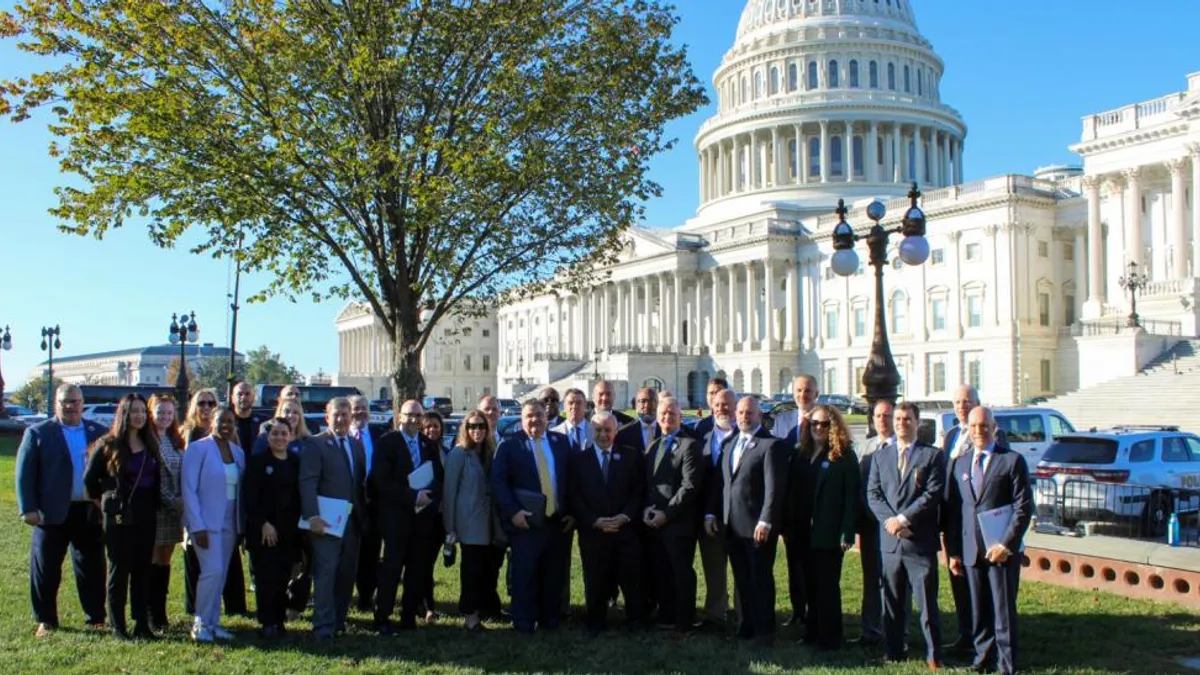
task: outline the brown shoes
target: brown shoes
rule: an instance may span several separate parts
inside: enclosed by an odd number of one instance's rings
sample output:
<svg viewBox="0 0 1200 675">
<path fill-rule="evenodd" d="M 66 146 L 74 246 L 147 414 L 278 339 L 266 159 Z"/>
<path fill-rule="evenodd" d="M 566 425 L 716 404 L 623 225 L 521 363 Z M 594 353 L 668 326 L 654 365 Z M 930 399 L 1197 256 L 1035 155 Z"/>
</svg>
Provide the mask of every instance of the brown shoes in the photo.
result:
<svg viewBox="0 0 1200 675">
<path fill-rule="evenodd" d="M 43 639 L 49 637 L 54 632 L 54 628 L 45 623 L 39 623 L 36 629 L 35 636 L 38 639 Z"/>
</svg>

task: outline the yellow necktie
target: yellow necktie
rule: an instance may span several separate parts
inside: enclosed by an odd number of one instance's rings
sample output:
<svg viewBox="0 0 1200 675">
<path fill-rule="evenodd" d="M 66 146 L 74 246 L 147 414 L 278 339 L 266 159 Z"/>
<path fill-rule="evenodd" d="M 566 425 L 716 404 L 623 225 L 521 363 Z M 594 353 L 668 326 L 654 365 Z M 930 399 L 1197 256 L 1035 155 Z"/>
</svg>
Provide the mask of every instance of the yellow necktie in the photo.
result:
<svg viewBox="0 0 1200 675">
<path fill-rule="evenodd" d="M 546 496 L 545 507 L 545 515 L 548 517 L 557 512 L 557 506 L 553 486 L 553 480 L 550 471 L 548 458 L 544 455 L 544 441 L 540 440 L 533 441 L 535 457 L 537 461 L 541 491 Z"/>
<path fill-rule="evenodd" d="M 902 446 L 898 446 L 899 460 L 898 462 L 899 466 L 899 471 L 902 478 L 907 468 L 907 449 Z"/>
</svg>

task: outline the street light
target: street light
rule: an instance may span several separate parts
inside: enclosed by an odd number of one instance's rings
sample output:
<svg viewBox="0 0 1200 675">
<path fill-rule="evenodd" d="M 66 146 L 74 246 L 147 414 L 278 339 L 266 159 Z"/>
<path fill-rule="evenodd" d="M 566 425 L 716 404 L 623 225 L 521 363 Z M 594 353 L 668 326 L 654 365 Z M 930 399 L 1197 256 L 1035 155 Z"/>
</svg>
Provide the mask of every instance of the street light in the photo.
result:
<svg viewBox="0 0 1200 675">
<path fill-rule="evenodd" d="M 54 328 L 42 327 L 41 332 L 42 339 L 40 348 L 48 352 L 47 381 L 47 416 L 51 418 L 54 414 L 54 383 L 53 360 L 54 350 L 62 348 L 59 338 L 61 331 L 59 326 L 55 324 Z"/>
<path fill-rule="evenodd" d="M 3 336 L 0 336 L 0 351 L 6 351 L 11 350 L 12 344 L 11 334 L 7 325 L 5 325 Z M 7 411 L 3 404 L 4 394 L 5 388 L 2 373 L 0 373 L 0 419 L 7 418 Z"/>
<path fill-rule="evenodd" d="M 599 359 L 605 350 L 598 348 L 593 351 L 594 361 L 594 368 L 593 381 L 600 381 L 599 366 Z"/>
<path fill-rule="evenodd" d="M 1141 291 L 1148 285 L 1149 281 L 1148 275 L 1144 274 L 1138 273 L 1138 263 L 1131 261 L 1127 265 L 1128 271 L 1127 275 L 1123 276 L 1118 279 L 1119 286 L 1129 292 L 1131 303 L 1131 313 L 1127 316 L 1126 327 L 1140 327 L 1140 319 L 1137 312 L 1136 299 L 1136 294 Z"/>
<path fill-rule="evenodd" d="M 193 310 L 190 314 L 184 313 L 182 318 L 173 313 L 172 322 L 169 328 L 169 339 L 171 344 L 178 344 L 180 348 L 180 361 L 175 384 L 176 396 L 181 405 L 186 404 L 189 398 L 189 384 L 188 380 L 185 348 L 188 342 L 197 343 L 199 339 L 198 328 Z"/>
<path fill-rule="evenodd" d="M 524 360 L 523 355 L 518 357 L 518 376 L 517 380 L 519 385 L 524 385 L 525 381 L 523 377 L 523 368 Z"/>
<path fill-rule="evenodd" d="M 895 401 L 900 381 L 900 376 L 890 349 L 886 326 L 883 279 L 883 271 L 887 264 L 887 252 L 890 235 L 900 233 L 904 236 L 898 251 L 901 261 L 913 266 L 924 264 L 930 253 L 929 242 L 925 239 L 926 217 L 916 202 L 922 196 L 915 182 L 907 195 L 911 202 L 899 227 L 888 230 L 879 223 L 887 213 L 884 204 L 876 199 L 867 206 L 866 213 L 873 224 L 866 234 L 856 234 L 845 218 L 848 211 L 843 200 L 839 199 L 836 212 L 840 219 L 833 232 L 833 244 L 835 251 L 831 262 L 833 270 L 842 277 L 855 274 L 859 265 L 859 257 L 854 248 L 856 241 L 865 240 L 869 251 L 869 264 L 875 268 L 875 329 L 868 363 L 864 369 L 863 384 L 870 411 L 879 400 Z"/>
</svg>

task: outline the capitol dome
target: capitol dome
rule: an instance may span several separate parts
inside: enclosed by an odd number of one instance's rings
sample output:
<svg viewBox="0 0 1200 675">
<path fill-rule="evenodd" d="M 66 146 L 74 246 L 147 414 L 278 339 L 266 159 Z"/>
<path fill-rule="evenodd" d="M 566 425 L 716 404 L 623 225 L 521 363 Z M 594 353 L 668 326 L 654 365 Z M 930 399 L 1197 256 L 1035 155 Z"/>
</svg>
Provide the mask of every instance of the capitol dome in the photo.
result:
<svg viewBox="0 0 1200 675">
<path fill-rule="evenodd" d="M 888 198 L 905 194 L 911 181 L 927 189 L 961 183 L 965 125 L 959 113 L 940 101 L 940 85 L 945 65 L 918 29 L 910 0 L 749 0 L 742 13 L 733 45 L 714 75 L 718 112 L 700 127 L 695 143 L 701 168 L 699 216 L 703 219 L 729 217 L 769 202 L 784 202 L 826 212 L 837 199 Z"/>
</svg>

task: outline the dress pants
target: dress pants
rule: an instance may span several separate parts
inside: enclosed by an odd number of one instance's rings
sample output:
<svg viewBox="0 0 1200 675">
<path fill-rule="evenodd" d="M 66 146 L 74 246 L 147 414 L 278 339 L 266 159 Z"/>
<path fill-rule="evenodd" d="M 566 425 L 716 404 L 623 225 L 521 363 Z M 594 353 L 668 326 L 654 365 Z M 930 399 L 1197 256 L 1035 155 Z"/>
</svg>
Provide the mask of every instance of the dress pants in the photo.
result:
<svg viewBox="0 0 1200 675">
<path fill-rule="evenodd" d="M 839 549 L 810 549 L 804 559 L 803 567 L 805 587 L 809 590 L 807 597 L 808 604 L 805 618 L 806 632 L 805 641 L 816 644 L 821 650 L 835 650 L 841 647 L 843 639 L 843 621 L 840 583 L 844 553 Z"/>
<path fill-rule="evenodd" d="M 298 537 L 295 549 L 296 558 L 299 568 L 299 573 L 290 577 L 287 587 L 287 608 L 299 613 L 307 609 L 312 590 L 312 555 L 311 538 L 301 533 Z"/>
<path fill-rule="evenodd" d="M 973 619 L 973 613 L 970 586 L 966 575 L 956 576 L 950 573 L 949 577 L 958 625 L 959 641 L 968 644 L 973 644 L 974 640 Z"/>
<path fill-rule="evenodd" d="M 320 638 L 331 637 L 344 626 L 347 617 L 357 571 L 357 558 L 359 547 L 359 528 L 356 520 L 351 518 L 347 524 L 341 538 L 330 535 L 319 535 L 309 534 L 313 552 L 313 613 L 312 617 L 313 633 Z"/>
<path fill-rule="evenodd" d="M 625 599 L 625 615 L 627 623 L 634 628 L 643 620 L 642 612 L 645 606 L 641 585 L 642 558 L 640 537 L 633 530 L 616 534 L 590 533 L 580 536 L 579 540 L 585 590 L 586 622 L 589 630 L 598 631 L 605 629 L 609 602 L 619 588 Z"/>
<path fill-rule="evenodd" d="M 373 507 L 368 507 L 368 525 L 364 527 L 361 534 L 357 574 L 356 579 L 357 597 L 357 608 L 362 611 L 370 611 L 373 607 L 377 588 L 382 546 L 382 537 L 378 527 L 377 509 Z"/>
<path fill-rule="evenodd" d="M 503 613 L 503 607 L 499 592 L 499 581 L 501 568 L 503 567 L 506 556 L 507 547 L 493 544 L 487 547 L 484 559 L 483 572 L 484 576 L 481 583 L 484 596 L 482 601 L 481 614 L 486 617 L 495 618 L 501 617 Z"/>
<path fill-rule="evenodd" d="M 240 551 L 235 540 L 234 546 L 230 552 L 230 558 L 222 589 L 222 594 L 226 614 L 247 614 L 245 587 Z M 186 614 L 197 614 L 195 607 L 197 590 L 196 589 L 200 572 L 199 560 L 193 543 L 189 543 L 185 548 L 184 563 L 185 609 Z"/>
<path fill-rule="evenodd" d="M 87 624 L 103 624 L 105 619 L 105 553 L 103 529 L 98 520 L 99 514 L 93 502 L 80 502 L 70 504 L 67 517 L 62 524 L 34 526 L 32 533 L 30 559 L 30 588 L 33 611 L 36 621 L 58 628 L 57 597 L 62 578 L 62 566 L 69 546 L 78 594 Z"/>
<path fill-rule="evenodd" d="M 650 548 L 647 553 L 652 565 L 657 603 L 659 624 L 673 624 L 678 631 L 688 631 L 692 629 L 696 607 L 697 581 L 693 563 L 695 554 L 696 540 L 695 536 L 653 533 L 648 538 Z"/>
<path fill-rule="evenodd" d="M 915 596 L 920 617 L 920 625 L 926 646 L 925 661 L 941 661 L 941 632 L 938 602 L 938 564 L 936 553 L 925 555 L 913 553 L 903 555 L 899 552 L 883 554 L 882 559 L 883 567 L 882 576 L 884 593 L 885 615 L 884 621 L 888 654 L 899 659 L 906 649 L 906 634 L 909 621 L 910 597 Z"/>
<path fill-rule="evenodd" d="M 808 552 L 808 537 L 784 537 L 788 575 L 788 588 L 793 620 L 800 622 L 804 622 L 809 601 L 806 592 L 805 558 Z"/>
<path fill-rule="evenodd" d="M 149 571 L 156 532 L 156 514 L 155 497 L 151 492 L 135 491 L 129 504 L 133 522 L 119 525 L 111 521 L 104 533 L 104 542 L 108 560 L 107 587 L 108 614 L 112 628 L 125 633 L 127 624 L 126 605 L 128 599 L 136 625 L 143 626 L 147 623 L 149 606 Z"/>
<path fill-rule="evenodd" d="M 210 629 L 220 626 L 221 610 L 221 594 L 225 584 L 237 539 L 236 500 L 227 500 L 226 513 L 223 526 L 220 531 L 210 530 L 208 534 L 208 548 L 201 548 L 193 543 L 188 547 L 195 550 L 199 571 L 196 585 L 195 608 L 195 623 L 201 627 Z"/>
<path fill-rule="evenodd" d="M 1007 562 L 1001 565 L 984 564 L 978 567 L 970 566 L 965 568 L 970 590 L 973 613 L 975 655 L 974 666 L 994 667 L 1002 675 L 1011 675 L 1017 672 L 1018 633 L 1017 610 L 1021 553 L 1010 556 Z"/>
<path fill-rule="evenodd" d="M 776 632 L 775 609 L 775 582 L 773 569 L 777 550 L 777 537 L 770 537 L 763 545 L 756 545 L 752 538 L 737 537 L 726 528 L 727 551 L 733 571 L 736 589 L 742 599 L 741 616 L 738 635 L 744 638 L 772 638 Z"/>
<path fill-rule="evenodd" d="M 261 626 L 282 626 L 286 623 L 287 596 L 292 567 L 296 559 L 295 545 L 298 536 L 298 532 L 280 533 L 276 546 L 267 546 L 259 542 L 253 542 L 248 546 L 255 575 L 255 593 L 258 619 Z"/>
<path fill-rule="evenodd" d="M 553 629 L 559 627 L 562 594 L 563 574 L 564 569 L 562 559 L 570 554 L 567 545 L 567 538 L 561 530 L 564 524 L 558 516 L 545 519 L 545 526 L 523 530 L 512 530 L 510 538 L 512 553 L 510 558 L 512 603 L 511 610 L 515 630 L 531 633 L 537 625 L 545 629 Z"/>
<path fill-rule="evenodd" d="M 872 525 L 864 528 L 859 535 L 859 547 L 862 576 L 863 596 L 861 606 L 861 637 L 868 641 L 878 641 L 884 637 L 883 626 L 883 589 L 881 576 L 882 556 L 880 548 L 880 538 L 879 525 L 872 520 Z"/>
<path fill-rule="evenodd" d="M 427 611 L 435 611 L 434 588 L 435 590 L 434 569 L 441 557 L 442 545 L 445 540 L 445 531 L 440 512 L 436 517 L 434 530 L 424 543 L 424 553 L 426 560 L 421 569 L 425 576 L 422 582 L 424 594 L 419 604 L 423 604 Z"/>
<path fill-rule="evenodd" d="M 706 588 L 704 611 L 705 617 L 710 621 L 720 624 L 725 622 L 729 607 L 726 537 L 723 532 L 715 536 L 708 536 L 706 532 L 699 535 L 698 542 Z M 735 596 L 738 590 L 735 583 Z"/>
<path fill-rule="evenodd" d="M 572 531 L 565 534 L 568 554 L 564 557 L 563 564 L 564 569 L 563 574 L 562 605 L 560 612 L 561 616 L 565 617 L 569 617 L 571 613 L 571 573 L 573 562 L 571 552 L 574 547 L 575 533 L 573 529 Z M 616 592 L 615 586 L 612 592 Z"/>
<path fill-rule="evenodd" d="M 460 586 L 461 590 L 459 608 L 460 613 L 467 615 L 483 612 L 489 598 L 488 575 L 492 545 L 461 545 L 460 576 Z M 490 592 L 495 593 L 495 586 L 493 582 Z"/>
</svg>

